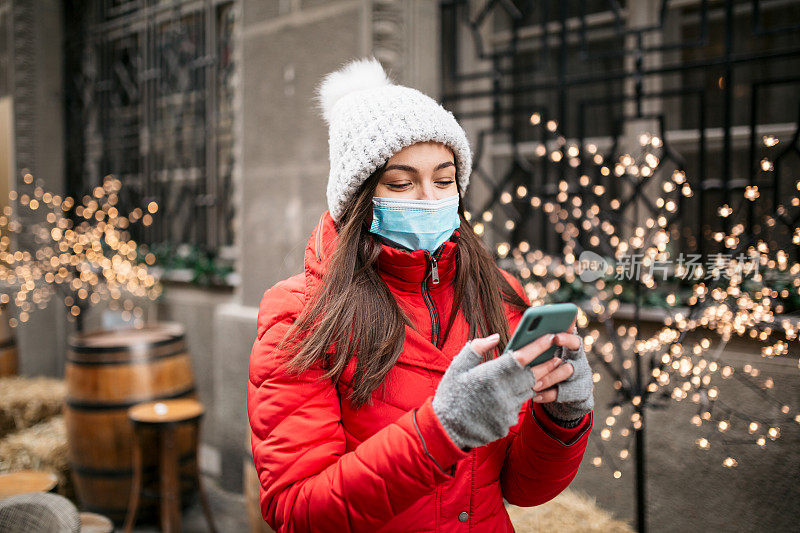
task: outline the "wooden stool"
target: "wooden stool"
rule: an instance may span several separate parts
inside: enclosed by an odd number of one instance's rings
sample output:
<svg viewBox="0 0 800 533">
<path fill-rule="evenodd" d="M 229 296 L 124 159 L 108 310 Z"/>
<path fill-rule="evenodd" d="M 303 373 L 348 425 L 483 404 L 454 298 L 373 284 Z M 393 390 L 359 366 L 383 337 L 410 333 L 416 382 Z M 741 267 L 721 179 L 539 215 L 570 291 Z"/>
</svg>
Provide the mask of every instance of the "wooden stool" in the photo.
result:
<svg viewBox="0 0 800 533">
<path fill-rule="evenodd" d="M 160 514 L 161 530 L 165 533 L 179 533 L 181 529 L 180 490 L 180 479 L 178 467 L 178 453 L 175 436 L 176 425 L 187 423 L 197 424 L 199 433 L 199 422 L 205 411 L 201 403 L 193 399 L 175 399 L 142 403 L 128 409 L 128 416 L 133 426 L 134 441 L 133 450 L 133 484 L 124 529 L 126 533 L 130 533 L 134 525 L 142 486 L 142 449 L 139 429 L 143 426 L 156 427 L 159 437 L 158 456 L 160 495 Z M 207 521 L 212 532 L 216 533 L 209 506 L 202 489 L 199 468 L 196 468 L 196 480 L 199 498 Z"/>
<path fill-rule="evenodd" d="M 51 492 L 58 486 L 58 479 L 53 473 L 45 471 L 31 470 L 23 470 L 17 472 L 0 474 L 0 499 L 21 494 L 36 492 Z"/>
<path fill-rule="evenodd" d="M 81 526 L 80 533 L 113 533 L 114 529 L 113 522 L 108 518 L 99 514 L 88 512 L 80 512 Z"/>
</svg>

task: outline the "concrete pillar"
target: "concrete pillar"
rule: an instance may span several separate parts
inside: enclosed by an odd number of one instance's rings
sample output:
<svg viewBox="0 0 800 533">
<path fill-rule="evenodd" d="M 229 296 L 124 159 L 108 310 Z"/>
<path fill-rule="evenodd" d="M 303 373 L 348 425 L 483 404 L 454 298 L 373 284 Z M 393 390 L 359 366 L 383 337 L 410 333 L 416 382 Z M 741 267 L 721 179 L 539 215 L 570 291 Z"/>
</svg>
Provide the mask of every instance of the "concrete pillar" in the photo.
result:
<svg viewBox="0 0 800 533">
<path fill-rule="evenodd" d="M 208 445 L 215 446 L 222 466 L 221 486 L 229 490 L 241 490 L 243 446 L 249 430 L 245 402 L 249 357 L 256 333 L 257 308 L 264 291 L 278 281 L 302 271 L 305 244 L 326 206 L 325 191 L 329 169 L 327 127 L 312 100 L 315 88 L 324 75 L 351 59 L 373 54 L 381 60 L 399 83 L 410 85 L 436 97 L 438 81 L 438 4 L 421 0 L 292 0 L 280 1 L 244 0 L 241 34 L 241 175 L 237 237 L 241 282 L 233 303 L 218 307 L 215 318 L 215 430 Z"/>
<path fill-rule="evenodd" d="M 62 64 L 62 16 L 61 3 L 57 0 L 42 0 L 26 1 L 14 0 L 12 10 L 13 49 L 11 53 L 12 90 L 14 121 L 15 163 L 10 186 L 18 191 L 30 193 L 34 188 L 21 182 L 21 171 L 26 168 L 54 194 L 63 194 L 64 186 Z M 30 320 L 19 325 L 16 330 L 20 360 L 20 375 L 38 375 L 63 376 L 65 352 L 64 341 L 68 327 L 65 306 L 55 299 L 44 309 L 38 309 L 30 314 Z M 30 223 L 35 217 L 22 210 L 23 217 Z"/>
</svg>

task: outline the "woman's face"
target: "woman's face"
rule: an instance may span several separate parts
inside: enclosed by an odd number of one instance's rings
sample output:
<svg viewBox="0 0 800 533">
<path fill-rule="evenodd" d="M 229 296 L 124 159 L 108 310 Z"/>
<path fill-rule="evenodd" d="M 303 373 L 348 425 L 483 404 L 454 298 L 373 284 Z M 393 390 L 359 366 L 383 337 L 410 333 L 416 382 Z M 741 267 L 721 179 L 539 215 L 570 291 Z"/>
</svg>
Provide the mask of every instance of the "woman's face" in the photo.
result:
<svg viewBox="0 0 800 533">
<path fill-rule="evenodd" d="M 456 172 L 453 153 L 446 145 L 435 141 L 426 141 L 407 146 L 392 156 L 387 162 L 374 192 L 374 196 L 380 197 L 414 199 L 436 200 L 458 194 L 455 178 Z"/>
</svg>

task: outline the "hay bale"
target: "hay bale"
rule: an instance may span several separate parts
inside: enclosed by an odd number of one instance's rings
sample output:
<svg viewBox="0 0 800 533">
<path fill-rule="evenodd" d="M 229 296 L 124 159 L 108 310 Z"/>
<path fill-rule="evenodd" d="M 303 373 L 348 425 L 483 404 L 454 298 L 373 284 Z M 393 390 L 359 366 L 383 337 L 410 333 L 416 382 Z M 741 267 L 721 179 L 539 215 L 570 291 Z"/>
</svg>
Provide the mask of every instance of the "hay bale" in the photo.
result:
<svg viewBox="0 0 800 533">
<path fill-rule="evenodd" d="M 565 490 L 547 503 L 534 507 L 526 508 L 509 505 L 505 506 L 517 533 L 527 533 L 551 531 L 557 531 L 561 533 L 596 532 L 611 533 L 633 533 L 633 529 L 626 523 L 616 519 L 608 512 L 598 507 L 595 499 L 571 490 Z"/>
<path fill-rule="evenodd" d="M 64 380 L 45 377 L 30 377 L 9 376 L 0 378 L 0 439 L 12 432 L 30 427 L 61 413 L 63 408 L 66 392 L 66 385 Z"/>
<path fill-rule="evenodd" d="M 74 493 L 69 472 L 67 434 L 63 416 L 59 415 L 32 427 L 18 431 L 0 440 L 0 473 L 14 472 L 28 469 L 49 471 L 55 474 L 58 478 L 59 487 L 58 492 L 67 497 L 73 497 Z"/>
</svg>

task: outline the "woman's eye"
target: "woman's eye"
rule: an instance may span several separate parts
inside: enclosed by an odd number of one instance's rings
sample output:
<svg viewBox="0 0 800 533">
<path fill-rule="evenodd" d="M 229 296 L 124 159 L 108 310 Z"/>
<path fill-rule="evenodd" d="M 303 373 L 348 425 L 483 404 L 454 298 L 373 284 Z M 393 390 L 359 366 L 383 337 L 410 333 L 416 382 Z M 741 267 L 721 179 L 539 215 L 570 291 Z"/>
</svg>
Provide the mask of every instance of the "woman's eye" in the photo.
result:
<svg viewBox="0 0 800 533">
<path fill-rule="evenodd" d="M 411 184 L 407 183 L 403 183 L 399 184 L 395 183 L 391 183 L 389 184 L 385 184 L 390 188 L 391 188 L 395 190 L 400 190 L 404 188 L 409 185 Z"/>
<path fill-rule="evenodd" d="M 448 180 L 443 180 L 437 181 L 437 184 L 441 186 L 448 186 L 453 183 L 454 183 L 454 180 L 452 179 L 446 179 Z"/>
</svg>

